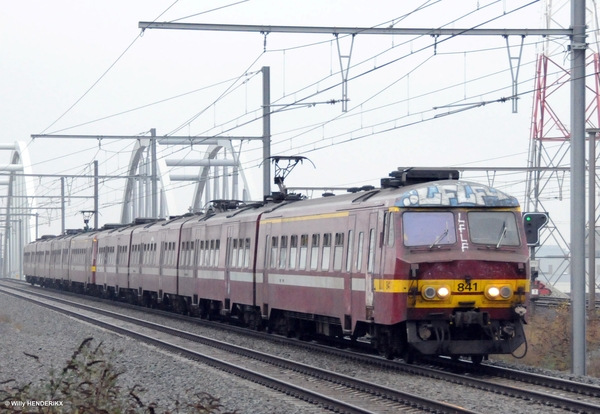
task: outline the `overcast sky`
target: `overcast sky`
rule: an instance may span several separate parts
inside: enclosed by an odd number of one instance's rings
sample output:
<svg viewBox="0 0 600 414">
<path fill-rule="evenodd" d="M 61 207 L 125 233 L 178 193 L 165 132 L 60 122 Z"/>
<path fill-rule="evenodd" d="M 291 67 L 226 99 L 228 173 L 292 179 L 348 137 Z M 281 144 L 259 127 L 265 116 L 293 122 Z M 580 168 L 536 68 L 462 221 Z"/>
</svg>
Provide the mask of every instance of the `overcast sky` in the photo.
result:
<svg viewBox="0 0 600 414">
<path fill-rule="evenodd" d="M 357 35 L 352 46 L 348 76 L 348 111 L 343 114 L 341 102 L 334 105 L 325 102 L 342 99 L 340 64 L 335 36 L 328 34 L 239 33 L 148 29 L 140 36 L 139 21 L 306 26 L 496 28 L 542 28 L 543 2 L 471 0 L 451 1 L 277 1 L 255 0 L 241 1 L 141 0 L 92 2 L 79 0 L 23 1 L 0 3 L 3 22 L 0 26 L 0 126 L 2 143 L 26 142 L 35 174 L 90 174 L 92 161 L 99 160 L 101 175 L 124 175 L 134 141 L 42 139 L 31 141 L 30 134 L 143 135 L 155 127 L 159 136 L 178 135 L 261 136 L 261 67 L 271 67 L 272 155 L 301 155 L 310 158 L 317 168 L 308 163 L 296 168 L 286 183 L 291 186 L 334 186 L 379 185 L 379 179 L 398 167 L 427 166 L 526 166 L 529 146 L 536 55 L 541 52 L 542 38 L 525 37 L 518 78 L 518 113 L 512 113 L 512 102 L 498 102 L 513 93 L 509 55 L 504 37 L 454 37 Z M 117 179 L 101 182 L 100 224 L 118 221 L 125 180 Z M 261 146 L 257 143 L 243 142 L 242 157 L 254 200 L 261 198 Z M 494 181 L 499 188 L 523 200 L 525 174 L 504 174 Z M 91 200 L 74 199 L 70 201 L 67 228 L 82 227 L 80 211 L 93 209 Z M 159 158 L 202 157 L 203 147 L 159 147 Z M 40 234 L 60 232 L 59 212 L 40 211 Z M 174 191 L 178 210 L 170 214 L 185 213 L 192 202 L 190 184 Z M 58 179 L 35 179 L 38 194 L 60 195 Z M 81 179 L 68 181 L 71 195 L 90 195 L 90 181 Z M 552 54 L 559 63 L 569 65 L 565 42 L 552 42 Z M 351 37 L 339 37 L 342 55 L 350 55 Z M 568 27 L 568 9 L 556 14 L 556 23 Z M 519 54 L 520 37 L 510 38 L 511 57 Z M 466 179 L 488 182 L 484 173 L 467 173 Z M 548 197 L 566 197 L 562 205 L 568 204 L 568 188 L 561 194 L 557 187 Z M 558 109 L 568 121 L 568 100 Z M 487 104 L 460 112 L 455 111 L 481 103 Z M 187 168 L 176 172 L 193 173 L 198 170 Z"/>
</svg>

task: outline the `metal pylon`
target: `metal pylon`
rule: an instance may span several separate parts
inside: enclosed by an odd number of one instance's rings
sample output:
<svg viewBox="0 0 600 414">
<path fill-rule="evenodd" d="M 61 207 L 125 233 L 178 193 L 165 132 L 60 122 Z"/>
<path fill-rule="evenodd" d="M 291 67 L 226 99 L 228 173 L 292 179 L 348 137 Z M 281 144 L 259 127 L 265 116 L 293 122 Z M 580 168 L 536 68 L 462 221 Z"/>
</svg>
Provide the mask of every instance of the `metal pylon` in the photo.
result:
<svg viewBox="0 0 600 414">
<path fill-rule="evenodd" d="M 554 44 L 558 51 L 567 49 L 565 44 L 557 46 L 556 38 L 553 44 L 548 38 L 537 57 L 528 160 L 528 166 L 547 168 L 547 170 L 532 170 L 528 172 L 524 204 L 524 211 L 550 211 L 550 221 L 541 233 L 541 244 L 558 246 L 558 252 L 542 255 L 538 247 L 532 251 L 532 257 L 541 260 L 552 259 L 554 266 L 539 269 L 539 280 L 553 287 L 562 275 L 570 273 L 570 251 L 568 239 L 562 234 L 548 205 L 552 199 L 569 201 L 569 175 L 563 171 L 552 171 L 554 167 L 570 167 L 570 114 L 563 104 L 569 100 L 570 76 L 569 62 L 564 60 L 562 55 L 555 59 L 550 56 L 554 53 L 549 48 Z M 600 124 L 600 82 L 598 74 L 600 68 L 598 48 L 596 13 L 595 6 L 587 13 L 588 31 L 594 34 L 589 45 L 586 61 L 586 73 L 591 74 L 586 81 L 586 129 L 598 128 Z M 547 0 L 545 6 L 545 20 L 546 28 L 556 24 L 556 20 L 552 14 L 552 2 Z M 588 234 L 594 234 L 599 217 L 595 214 L 596 219 L 592 226 L 588 226 Z M 595 165 L 598 166 L 599 157 L 596 138 Z M 595 184 L 596 194 L 600 189 L 597 178 Z M 559 10 L 565 6 L 554 3 L 554 7 Z M 597 197 L 595 211 L 598 211 Z M 595 272 L 596 269 L 587 269 Z"/>
</svg>

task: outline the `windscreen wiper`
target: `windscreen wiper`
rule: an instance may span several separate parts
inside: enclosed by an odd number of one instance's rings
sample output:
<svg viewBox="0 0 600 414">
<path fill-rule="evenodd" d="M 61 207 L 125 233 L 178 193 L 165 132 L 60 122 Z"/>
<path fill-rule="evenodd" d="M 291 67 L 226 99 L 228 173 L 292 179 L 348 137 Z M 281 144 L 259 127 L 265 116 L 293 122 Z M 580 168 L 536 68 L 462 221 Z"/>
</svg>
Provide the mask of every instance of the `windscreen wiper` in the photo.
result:
<svg viewBox="0 0 600 414">
<path fill-rule="evenodd" d="M 500 247 L 507 232 L 507 228 L 506 223 L 504 220 L 503 225 L 499 239 L 498 244 L 497 242 L 496 249 L 497 249 Z"/>
<path fill-rule="evenodd" d="M 446 230 L 429 246 L 429 250 L 430 249 L 437 245 L 443 238 L 447 236 L 449 231 L 447 227 Z"/>
</svg>

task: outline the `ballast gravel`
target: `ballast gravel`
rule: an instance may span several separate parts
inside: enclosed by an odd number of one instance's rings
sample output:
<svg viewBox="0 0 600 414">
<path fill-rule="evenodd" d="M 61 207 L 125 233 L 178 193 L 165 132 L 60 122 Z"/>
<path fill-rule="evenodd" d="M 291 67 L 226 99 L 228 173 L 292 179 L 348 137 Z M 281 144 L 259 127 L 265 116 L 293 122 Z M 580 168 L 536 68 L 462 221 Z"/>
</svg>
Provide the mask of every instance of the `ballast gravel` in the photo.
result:
<svg viewBox="0 0 600 414">
<path fill-rule="evenodd" d="M 61 367 L 84 338 L 91 337 L 108 347 L 123 351 L 118 361 L 127 372 L 121 378 L 124 388 L 137 384 L 147 389 L 145 402 L 155 401 L 163 410 L 173 410 L 175 400 L 184 401 L 198 392 L 206 392 L 219 399 L 225 410 L 243 413 L 315 413 L 326 412 L 318 407 L 278 393 L 201 364 L 184 359 L 130 339 L 0 293 L 0 382 L 13 377 L 20 382 L 38 381 L 51 367 Z M 94 302 L 94 306 L 221 340 L 358 378 L 404 391 L 461 406 L 476 412 L 505 412 L 529 414 L 565 413 L 561 409 L 530 401 L 525 401 L 446 382 L 400 373 L 393 373 L 369 365 L 273 342 L 147 313 L 142 310 L 124 309 L 111 304 Z M 69 301 L 89 303 L 88 299 L 68 296 Z M 40 362 L 24 354 L 35 354 Z M 45 294 L 60 295 L 56 292 L 45 290 Z"/>
<path fill-rule="evenodd" d="M 5 294 L 0 293 L 0 383 L 13 379 L 22 385 L 29 383 L 39 384 L 48 382 L 50 369 L 62 369 L 75 350 L 85 338 L 92 337 L 95 344 L 102 342 L 105 350 L 123 350 L 115 362 L 126 372 L 120 377 L 120 387 L 128 389 L 138 384 L 147 391 L 139 396 L 148 404 L 152 402 L 157 404 L 157 413 L 176 410 L 176 402 L 193 401 L 196 393 L 205 392 L 219 399 L 224 411 L 236 411 L 240 413 L 321 413 L 326 412 L 317 407 L 272 391 L 265 387 L 245 381 L 212 368 L 171 354 L 129 338 L 116 334 Z M 0 413 L 6 408 L 0 406 Z"/>
</svg>

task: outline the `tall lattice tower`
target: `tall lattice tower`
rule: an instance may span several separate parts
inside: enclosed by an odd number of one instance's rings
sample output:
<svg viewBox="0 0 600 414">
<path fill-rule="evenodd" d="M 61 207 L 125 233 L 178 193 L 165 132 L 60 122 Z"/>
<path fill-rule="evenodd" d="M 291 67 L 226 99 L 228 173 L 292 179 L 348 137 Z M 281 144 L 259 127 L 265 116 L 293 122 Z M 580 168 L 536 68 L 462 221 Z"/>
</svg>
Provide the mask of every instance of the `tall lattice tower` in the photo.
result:
<svg viewBox="0 0 600 414">
<path fill-rule="evenodd" d="M 547 37 L 537 54 L 528 161 L 528 166 L 540 169 L 528 171 L 524 211 L 550 211 L 550 221 L 542 233 L 542 244 L 557 246 L 553 249 L 536 249 L 532 256 L 541 261 L 545 259 L 553 264 L 539 268 L 539 281 L 553 286 L 565 274 L 569 274 L 570 252 L 568 239 L 560 227 L 568 217 L 563 217 L 553 214 L 557 201 L 569 200 L 570 134 L 570 118 L 569 105 L 564 104 L 570 100 L 570 66 L 568 45 L 569 39 L 559 39 Z M 600 79 L 598 75 L 600 68 L 598 41 L 598 26 L 595 0 L 589 0 L 587 14 L 588 45 L 586 63 L 586 129 L 600 128 Z M 552 2 L 552 0 L 544 0 L 543 24 L 547 29 L 561 27 L 559 21 L 569 22 L 570 1 Z M 599 218 L 595 213 L 595 223 L 588 227 L 588 235 L 593 233 Z M 596 179 L 595 193 L 598 193 L 598 179 Z M 598 159 L 597 149 L 594 158 Z M 599 211 L 597 202 L 595 212 Z"/>
</svg>

